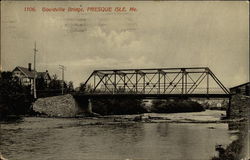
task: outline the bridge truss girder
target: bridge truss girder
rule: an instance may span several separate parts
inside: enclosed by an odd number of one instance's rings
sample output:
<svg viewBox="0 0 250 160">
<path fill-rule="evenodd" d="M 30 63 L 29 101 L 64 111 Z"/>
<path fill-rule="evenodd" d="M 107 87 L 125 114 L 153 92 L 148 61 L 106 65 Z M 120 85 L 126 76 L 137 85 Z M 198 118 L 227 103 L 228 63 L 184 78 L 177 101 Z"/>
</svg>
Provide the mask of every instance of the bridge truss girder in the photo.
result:
<svg viewBox="0 0 250 160">
<path fill-rule="evenodd" d="M 92 88 L 89 92 L 93 93 L 104 94 L 122 94 L 126 93 L 131 94 L 190 94 L 210 94 L 216 86 L 217 92 L 216 94 L 231 94 L 228 90 L 220 81 L 208 67 L 197 67 L 195 68 L 168 68 L 146 69 L 130 69 L 108 70 L 95 70 L 90 76 L 87 80 L 84 85 L 87 86 L 88 84 Z"/>
</svg>

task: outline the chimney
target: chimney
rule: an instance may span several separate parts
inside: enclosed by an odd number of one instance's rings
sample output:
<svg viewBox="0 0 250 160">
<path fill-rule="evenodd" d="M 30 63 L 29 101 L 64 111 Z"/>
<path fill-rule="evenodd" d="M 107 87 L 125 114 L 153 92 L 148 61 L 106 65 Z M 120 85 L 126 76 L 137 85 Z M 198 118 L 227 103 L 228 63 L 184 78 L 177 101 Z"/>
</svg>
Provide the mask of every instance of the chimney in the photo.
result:
<svg viewBox="0 0 250 160">
<path fill-rule="evenodd" d="M 28 70 L 31 71 L 31 63 L 28 63 Z"/>
</svg>

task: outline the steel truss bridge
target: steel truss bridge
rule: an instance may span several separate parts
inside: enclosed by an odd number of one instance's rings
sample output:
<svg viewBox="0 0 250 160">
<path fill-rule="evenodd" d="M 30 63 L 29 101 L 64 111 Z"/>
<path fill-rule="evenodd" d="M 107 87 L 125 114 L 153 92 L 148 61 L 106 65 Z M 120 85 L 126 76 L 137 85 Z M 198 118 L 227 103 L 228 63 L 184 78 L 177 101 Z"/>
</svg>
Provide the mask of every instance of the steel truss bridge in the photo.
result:
<svg viewBox="0 0 250 160">
<path fill-rule="evenodd" d="M 139 69 L 125 69 L 103 70 L 94 70 L 88 78 L 84 84 L 85 92 L 77 94 L 83 96 L 87 98 L 110 98 L 114 97 L 147 98 L 166 98 L 170 97 L 197 98 L 229 98 L 232 96 L 228 90 L 208 67 L 194 67 L 192 68 L 161 68 Z"/>
</svg>

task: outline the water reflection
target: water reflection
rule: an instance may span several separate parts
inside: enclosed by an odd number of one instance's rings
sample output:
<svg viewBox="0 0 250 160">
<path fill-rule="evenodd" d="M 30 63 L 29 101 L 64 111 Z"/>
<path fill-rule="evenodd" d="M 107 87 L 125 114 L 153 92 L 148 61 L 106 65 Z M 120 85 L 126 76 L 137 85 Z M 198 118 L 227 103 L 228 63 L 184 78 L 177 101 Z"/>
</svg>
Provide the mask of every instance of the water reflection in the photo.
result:
<svg viewBox="0 0 250 160">
<path fill-rule="evenodd" d="M 168 136 L 169 128 L 169 123 L 164 123 L 160 124 L 160 123 L 156 125 L 156 133 L 160 135 L 158 136 L 167 137 Z"/>
<path fill-rule="evenodd" d="M 46 159 L 61 160 L 80 160 L 85 159 L 89 160 L 106 159 L 116 159 L 120 160 L 129 159 L 138 159 L 167 160 L 165 159 L 176 160 L 184 159 L 189 160 L 207 160 L 211 157 L 216 154 L 214 147 L 217 144 L 228 144 L 231 142 L 229 133 L 227 129 L 227 124 L 185 124 L 163 123 L 122 123 L 112 124 L 106 123 L 98 125 L 85 125 L 99 120 L 69 119 L 25 118 L 23 122 L 16 124 L 3 124 L 1 132 L 2 136 L 1 149 L 2 153 L 9 159 L 23 160 L 30 159 L 42 160 Z M 208 128 L 212 126 L 213 130 Z"/>
</svg>

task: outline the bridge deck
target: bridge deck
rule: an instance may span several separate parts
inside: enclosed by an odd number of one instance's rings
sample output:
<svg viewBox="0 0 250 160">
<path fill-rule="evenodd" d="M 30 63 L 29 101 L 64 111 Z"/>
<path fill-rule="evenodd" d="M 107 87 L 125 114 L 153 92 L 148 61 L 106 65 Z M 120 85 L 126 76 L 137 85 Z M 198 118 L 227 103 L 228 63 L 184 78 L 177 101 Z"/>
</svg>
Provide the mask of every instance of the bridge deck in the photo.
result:
<svg viewBox="0 0 250 160">
<path fill-rule="evenodd" d="M 78 93 L 74 93 L 73 95 L 74 97 L 83 98 L 119 98 L 147 98 L 156 99 L 173 98 L 230 98 L 231 96 L 231 94 L 100 94 L 96 93 L 90 94 Z"/>
</svg>

